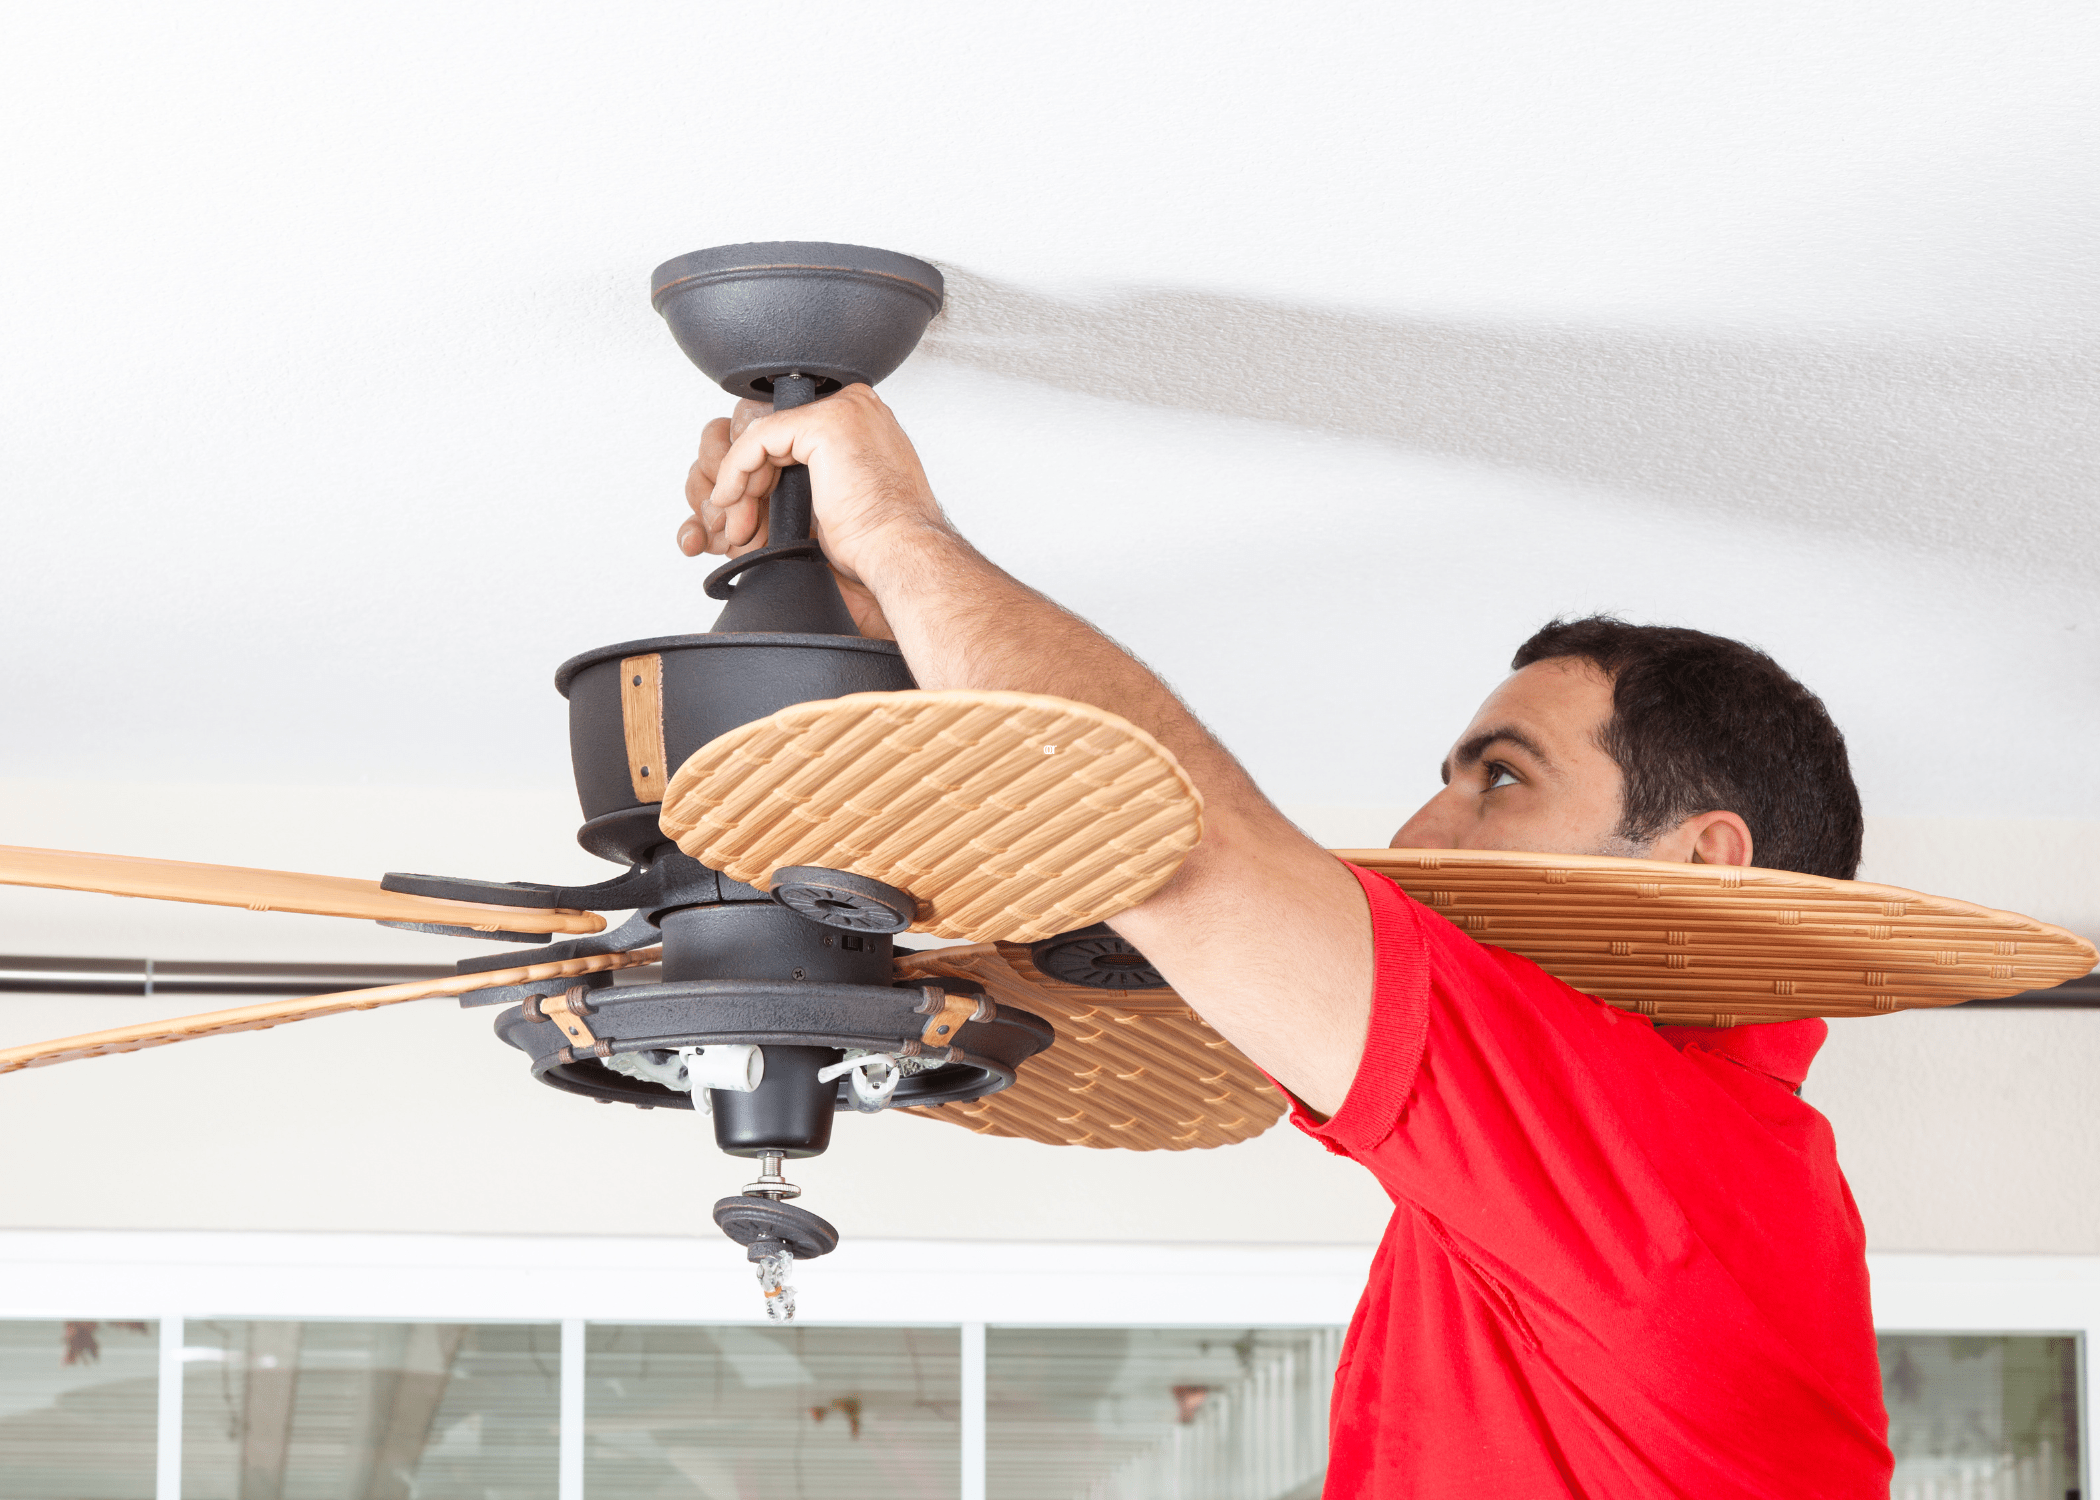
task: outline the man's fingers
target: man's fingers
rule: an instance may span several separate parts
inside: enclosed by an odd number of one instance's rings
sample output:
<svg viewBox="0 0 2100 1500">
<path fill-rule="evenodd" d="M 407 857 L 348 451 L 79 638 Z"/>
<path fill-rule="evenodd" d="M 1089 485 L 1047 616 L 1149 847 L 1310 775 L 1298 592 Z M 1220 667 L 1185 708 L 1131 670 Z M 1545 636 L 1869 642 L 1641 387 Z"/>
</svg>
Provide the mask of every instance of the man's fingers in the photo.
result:
<svg viewBox="0 0 2100 1500">
<path fill-rule="evenodd" d="M 730 420 L 709 424 L 687 479 L 687 497 L 695 522 L 680 532 L 680 548 L 735 556 L 767 542 L 769 499 L 782 468 L 808 463 L 819 488 L 830 483 L 828 504 L 842 511 L 832 518 L 854 536 L 866 529 L 870 515 L 900 509 L 939 516 L 914 452 L 886 408 L 865 385 L 853 385 L 823 401 L 776 413 L 764 402 L 741 401 Z M 820 536 L 834 565 L 850 578 L 853 564 L 830 554 L 831 537 Z"/>
<path fill-rule="evenodd" d="M 689 469 L 685 485 L 687 503 L 699 524 L 699 534 L 703 539 L 697 548 L 687 545 L 687 526 L 680 527 L 680 546 L 689 555 L 696 555 L 698 550 L 708 550 L 705 537 L 717 528 L 718 518 L 713 514 L 709 500 L 721 462 L 731 443 L 730 422 L 718 417 L 705 425 L 696 459 Z"/>
<path fill-rule="evenodd" d="M 734 443 L 755 420 L 771 415 L 771 407 L 747 399 L 739 402 L 732 417 L 712 419 L 704 425 L 693 473 L 704 477 L 711 485 L 719 472 L 723 459 Z"/>
<path fill-rule="evenodd" d="M 727 420 L 716 419 L 704 435 L 701 451 L 688 472 L 685 497 L 693 514 L 678 529 L 677 542 L 684 555 L 695 556 L 703 553 L 730 554 L 734 548 L 746 547 L 763 534 L 770 483 L 747 485 L 748 492 L 719 505 L 714 500 L 716 473 L 730 445 Z"/>
<path fill-rule="evenodd" d="M 722 534 L 727 549 L 746 549 L 761 540 L 760 535 L 763 519 L 761 500 L 755 497 L 738 501 L 724 509 Z"/>
<path fill-rule="evenodd" d="M 733 556 L 752 547 L 764 545 L 767 529 L 766 504 L 761 500 L 746 500 L 720 511 L 711 506 L 682 522 L 677 531 L 677 545 L 686 556 L 697 556 L 704 553 Z"/>
<path fill-rule="evenodd" d="M 778 473 L 768 466 L 746 476 L 733 493 L 716 497 L 718 476 L 738 434 L 753 421 L 770 413 L 769 404 L 742 400 L 731 418 L 716 418 L 705 424 L 698 453 L 686 476 L 686 498 L 693 515 L 678 528 L 677 545 L 687 557 L 707 553 L 731 555 L 765 542 L 767 500 Z"/>
<path fill-rule="evenodd" d="M 695 478 L 704 477 L 707 486 L 711 487 L 723 457 L 728 451 L 734 438 L 730 420 L 723 418 L 715 418 L 707 423 L 703 429 L 698 453 L 692 472 Z M 688 502 L 695 501 L 694 486 L 688 483 Z M 700 497 L 704 497 L 705 489 L 700 492 Z"/>
<path fill-rule="evenodd" d="M 716 418 L 704 427 L 698 456 L 687 474 L 686 497 L 690 508 L 712 528 L 713 522 L 706 509 L 725 456 L 730 451 L 740 421 L 747 425 L 752 415 L 765 415 L 768 409 L 757 403 L 746 401 L 739 404 L 737 419 Z M 775 472 L 768 470 L 757 476 L 757 481 L 746 485 L 744 493 L 763 497 L 769 494 L 775 480 Z"/>
<path fill-rule="evenodd" d="M 733 442 L 754 421 L 771 413 L 773 409 L 770 402 L 761 402 L 747 397 L 739 400 L 727 424 L 729 440 Z"/>
<path fill-rule="evenodd" d="M 762 413 L 754 417 L 735 439 L 720 462 L 710 498 L 715 507 L 725 510 L 745 499 L 770 494 L 779 468 L 805 460 L 795 452 L 798 437 L 808 442 L 811 427 L 823 422 L 829 414 L 818 404 L 776 416 Z"/>
</svg>

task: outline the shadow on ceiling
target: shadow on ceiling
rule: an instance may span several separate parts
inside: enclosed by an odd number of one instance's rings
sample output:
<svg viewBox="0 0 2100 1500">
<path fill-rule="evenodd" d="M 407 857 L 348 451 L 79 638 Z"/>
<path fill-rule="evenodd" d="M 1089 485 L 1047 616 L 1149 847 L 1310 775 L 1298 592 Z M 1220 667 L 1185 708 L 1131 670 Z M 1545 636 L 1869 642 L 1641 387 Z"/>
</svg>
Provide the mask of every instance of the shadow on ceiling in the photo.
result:
<svg viewBox="0 0 2100 1500">
<path fill-rule="evenodd" d="M 2100 355 L 2090 339 L 1936 338 L 1897 333 L 1675 332 L 1594 326 L 1529 327 L 1393 318 L 1193 291 L 1142 290 L 1085 301 L 1064 301 L 946 266 L 948 303 L 921 345 L 926 356 L 1023 380 L 1158 407 L 1275 421 L 1393 443 L 1413 451 L 1638 493 L 1732 517 L 1793 523 L 2058 571 L 2100 566 L 2100 530 L 2090 523 L 2100 480 Z"/>
</svg>

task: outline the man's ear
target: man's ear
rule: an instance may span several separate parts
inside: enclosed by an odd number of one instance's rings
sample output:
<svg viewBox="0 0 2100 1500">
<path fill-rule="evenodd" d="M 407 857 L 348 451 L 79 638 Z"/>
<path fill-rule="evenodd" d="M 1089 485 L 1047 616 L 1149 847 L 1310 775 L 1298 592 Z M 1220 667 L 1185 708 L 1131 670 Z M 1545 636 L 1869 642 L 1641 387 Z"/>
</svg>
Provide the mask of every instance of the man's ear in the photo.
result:
<svg viewBox="0 0 2100 1500">
<path fill-rule="evenodd" d="M 1753 863 L 1754 842 L 1745 821 L 1733 812 L 1715 811 L 1697 815 L 1680 826 L 1670 841 L 1688 844 L 1688 851 L 1683 857 L 1686 862 L 1720 865 L 1747 866 Z"/>
</svg>

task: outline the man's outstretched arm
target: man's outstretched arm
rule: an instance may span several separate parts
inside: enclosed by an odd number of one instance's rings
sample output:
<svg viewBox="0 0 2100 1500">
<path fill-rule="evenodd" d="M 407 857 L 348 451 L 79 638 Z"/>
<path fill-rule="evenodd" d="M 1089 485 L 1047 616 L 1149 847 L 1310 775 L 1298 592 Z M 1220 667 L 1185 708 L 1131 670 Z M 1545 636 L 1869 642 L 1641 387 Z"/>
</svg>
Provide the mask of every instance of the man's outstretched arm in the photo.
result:
<svg viewBox="0 0 2100 1500">
<path fill-rule="evenodd" d="M 1330 1115 L 1341 1106 L 1362 1055 L 1374 980 L 1371 927 L 1362 892 L 1346 870 L 1283 817 L 1235 761 L 1159 679 L 1101 633 L 988 561 L 953 529 L 936 501 L 909 440 L 871 388 L 855 386 L 807 407 L 752 418 L 735 439 L 727 423 L 712 424 L 687 489 L 695 514 L 680 536 L 686 551 L 739 552 L 763 538 L 764 500 L 780 465 L 809 464 L 819 535 L 864 628 L 885 621 L 922 687 L 1018 690 L 1065 697 L 1108 709 L 1142 726 L 1175 753 L 1205 796 L 1204 837 L 1167 887 L 1112 921 L 1215 1028 L 1310 1106 Z"/>
</svg>

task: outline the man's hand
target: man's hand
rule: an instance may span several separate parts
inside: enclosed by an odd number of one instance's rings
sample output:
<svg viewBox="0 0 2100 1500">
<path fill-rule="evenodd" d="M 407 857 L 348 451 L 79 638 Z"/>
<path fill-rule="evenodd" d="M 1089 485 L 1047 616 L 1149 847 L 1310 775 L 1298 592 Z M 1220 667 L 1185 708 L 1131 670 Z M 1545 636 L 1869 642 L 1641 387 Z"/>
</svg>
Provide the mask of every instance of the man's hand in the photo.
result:
<svg viewBox="0 0 2100 1500">
<path fill-rule="evenodd" d="M 1166 888 L 1111 921 L 1155 962 L 1181 996 L 1249 1057 L 1318 1111 L 1339 1109 L 1358 1068 L 1370 1011 L 1373 961 L 1369 915 L 1361 890 L 1343 867 L 1290 824 L 1162 682 L 1092 627 L 1007 575 L 956 534 L 936 503 L 915 451 L 887 407 L 864 385 L 779 414 L 754 401 L 740 404 L 735 419 L 710 423 L 686 487 L 693 515 L 679 531 L 683 551 L 740 554 L 766 541 L 766 503 L 782 466 L 808 464 L 817 534 L 862 632 L 895 639 L 921 687 L 1014 690 L 1069 698 L 1116 712 L 1151 732 L 1177 756 L 1205 796 L 1205 836 Z"/>
<path fill-rule="evenodd" d="M 740 401 L 732 417 L 709 422 L 685 487 L 692 516 L 679 527 L 678 543 L 687 556 L 711 553 L 734 557 L 768 543 L 768 502 L 781 468 L 798 463 L 810 467 L 816 531 L 855 621 L 865 636 L 894 638 L 870 587 L 871 571 L 900 532 L 953 534 L 933 495 L 916 452 L 887 406 L 866 385 L 854 385 L 818 402 L 776 415 L 765 402 Z"/>
</svg>

